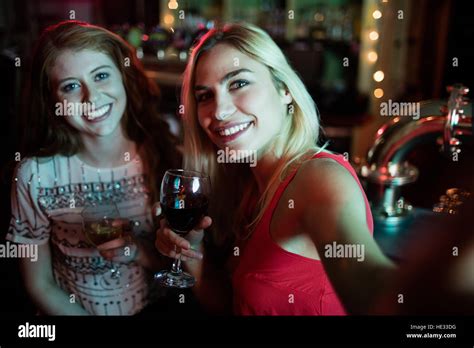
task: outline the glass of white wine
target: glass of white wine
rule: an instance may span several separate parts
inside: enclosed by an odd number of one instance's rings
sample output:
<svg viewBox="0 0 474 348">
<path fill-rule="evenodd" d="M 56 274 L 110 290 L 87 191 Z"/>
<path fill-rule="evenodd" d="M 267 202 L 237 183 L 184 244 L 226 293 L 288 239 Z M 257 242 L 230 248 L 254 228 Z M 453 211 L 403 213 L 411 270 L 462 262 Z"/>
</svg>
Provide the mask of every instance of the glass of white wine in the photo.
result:
<svg viewBox="0 0 474 348">
<path fill-rule="evenodd" d="M 96 247 L 102 244 L 112 240 L 125 237 L 126 231 L 124 221 L 120 216 L 119 210 L 114 202 L 109 202 L 105 203 L 95 203 L 85 206 L 81 214 L 84 232 L 87 241 L 92 245 Z M 110 279 L 119 279 L 121 275 L 119 268 L 112 262 Z"/>
</svg>

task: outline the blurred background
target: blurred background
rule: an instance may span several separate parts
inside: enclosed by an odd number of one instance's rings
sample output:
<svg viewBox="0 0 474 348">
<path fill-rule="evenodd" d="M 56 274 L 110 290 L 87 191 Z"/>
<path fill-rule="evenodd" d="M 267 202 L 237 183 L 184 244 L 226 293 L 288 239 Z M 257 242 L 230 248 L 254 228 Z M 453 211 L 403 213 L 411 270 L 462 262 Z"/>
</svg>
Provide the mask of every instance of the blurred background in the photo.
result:
<svg viewBox="0 0 474 348">
<path fill-rule="evenodd" d="M 149 77 L 159 85 L 162 96 L 160 111 L 176 135 L 181 136 L 182 132 L 178 111 L 181 79 L 192 43 L 209 29 L 221 22 L 242 20 L 256 24 L 267 31 L 282 49 L 313 97 L 319 109 L 324 130 L 323 140 L 330 140 L 329 149 L 344 154 L 358 171 L 370 200 L 376 225 L 375 236 L 386 253 L 395 260 L 403 259 L 404 246 L 412 237 L 420 221 L 433 223 L 455 214 L 457 209 L 471 193 L 465 189 L 472 180 L 473 171 L 472 128 L 472 110 L 468 89 L 474 86 L 473 60 L 474 27 L 468 1 L 454 0 L 124 0 L 3 0 L 0 5 L 0 66 L 3 83 L 1 97 L 2 107 L 0 132 L 4 144 L 0 153 L 0 163 L 2 167 L 14 159 L 17 143 L 16 119 L 21 105 L 28 102 L 21 99 L 21 91 L 35 42 L 43 29 L 62 20 L 73 19 L 86 21 L 113 30 L 135 47 Z M 389 101 L 404 103 L 421 103 L 421 119 L 381 115 L 382 105 Z M 0 190 L 1 208 L 0 234 L 3 240 L 9 221 L 10 176 L 8 170 L 3 170 Z M 17 292 L 18 274 L 14 274 L 7 280 L 2 280 L 9 293 L 23 299 L 21 292 Z M 0 268 L 15 269 L 14 260 L 1 260 Z M 8 304 L 15 311 L 21 311 L 21 303 Z"/>
</svg>

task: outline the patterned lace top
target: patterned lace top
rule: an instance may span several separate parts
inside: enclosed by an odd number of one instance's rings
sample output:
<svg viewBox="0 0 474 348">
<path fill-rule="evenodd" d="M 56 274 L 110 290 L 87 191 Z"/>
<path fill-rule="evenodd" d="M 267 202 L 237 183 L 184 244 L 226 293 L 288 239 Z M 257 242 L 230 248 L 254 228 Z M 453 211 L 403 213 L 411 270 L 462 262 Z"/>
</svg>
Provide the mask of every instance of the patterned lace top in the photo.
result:
<svg viewBox="0 0 474 348">
<path fill-rule="evenodd" d="M 94 246 L 87 242 L 83 232 L 81 212 L 86 203 L 107 200 L 115 201 L 122 217 L 130 220 L 133 226 L 132 231 L 135 237 L 152 240 L 153 236 L 153 228 L 150 208 L 147 203 L 147 191 L 144 181 L 143 167 L 139 156 L 122 166 L 105 169 L 94 168 L 84 163 L 76 156 L 67 157 L 59 155 L 47 158 L 27 158 L 18 165 L 13 180 L 11 199 L 12 215 L 7 239 L 13 242 L 31 244 L 44 244 L 49 242 L 51 248 L 53 272 L 57 285 L 85 308 L 89 313 L 97 315 L 133 315 L 140 311 L 148 302 L 148 283 L 151 278 L 139 264 L 132 260 L 123 264 L 115 264 L 102 258 Z M 113 277 L 112 269 L 119 269 L 120 277 Z"/>
</svg>

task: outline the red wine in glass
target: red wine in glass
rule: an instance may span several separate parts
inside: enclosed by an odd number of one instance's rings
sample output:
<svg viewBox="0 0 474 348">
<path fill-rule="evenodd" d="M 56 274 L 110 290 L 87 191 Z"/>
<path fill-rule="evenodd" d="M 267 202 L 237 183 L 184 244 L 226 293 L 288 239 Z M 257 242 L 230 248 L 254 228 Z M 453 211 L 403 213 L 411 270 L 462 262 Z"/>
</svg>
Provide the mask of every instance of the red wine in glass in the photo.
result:
<svg viewBox="0 0 474 348">
<path fill-rule="evenodd" d="M 210 188 L 210 179 L 206 174 L 194 171 L 179 169 L 174 169 L 166 171 L 161 184 L 160 193 L 160 204 L 164 215 L 170 228 L 176 233 L 181 235 L 185 235 L 193 229 L 207 213 L 209 202 Z M 155 279 L 161 283 L 164 287 L 185 288 L 192 287 L 195 283 L 194 277 L 187 273 L 182 271 L 179 253 L 170 271 L 162 271 L 155 274 Z"/>
<path fill-rule="evenodd" d="M 195 194 L 185 200 L 185 204 L 183 208 L 180 208 L 181 202 L 177 199 L 175 195 L 169 195 L 164 197 L 161 201 L 161 206 L 163 213 L 166 218 L 171 229 L 178 234 L 184 235 L 194 228 L 207 213 L 208 205 L 208 198 L 203 194 Z"/>
</svg>

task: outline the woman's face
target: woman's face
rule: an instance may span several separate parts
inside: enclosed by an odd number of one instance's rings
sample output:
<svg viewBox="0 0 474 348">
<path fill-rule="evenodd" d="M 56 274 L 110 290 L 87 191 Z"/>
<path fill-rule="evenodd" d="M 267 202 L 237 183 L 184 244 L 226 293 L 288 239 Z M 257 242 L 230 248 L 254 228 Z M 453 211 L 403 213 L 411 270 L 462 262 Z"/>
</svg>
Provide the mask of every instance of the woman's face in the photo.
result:
<svg viewBox="0 0 474 348">
<path fill-rule="evenodd" d="M 63 50 L 57 58 L 50 72 L 50 76 L 57 103 L 55 113 L 59 117 L 64 117 L 69 124 L 83 134 L 95 137 L 102 137 L 112 135 L 120 128 L 120 122 L 125 110 L 127 98 L 120 71 L 110 57 L 102 52 L 91 50 L 83 50 L 77 51 Z"/>
<path fill-rule="evenodd" d="M 196 67 L 194 91 L 196 99 L 198 119 L 201 126 L 215 145 L 220 148 L 227 148 L 235 150 L 260 151 L 272 142 L 281 129 L 283 118 L 287 116 L 287 106 L 292 100 L 291 95 L 283 90 L 277 91 L 268 68 L 264 65 L 226 44 L 219 44 L 201 56 Z"/>
</svg>

